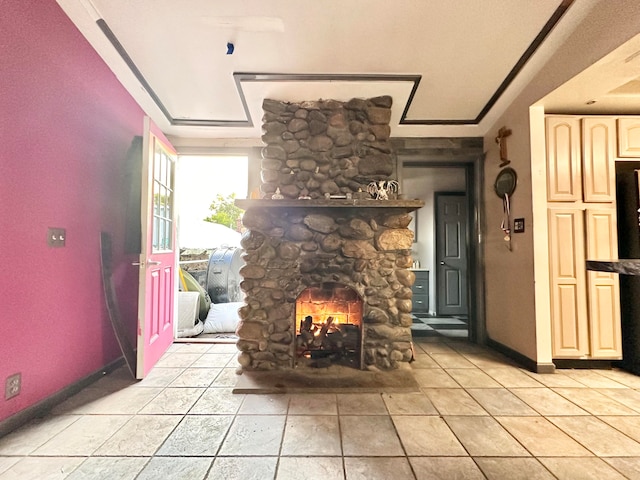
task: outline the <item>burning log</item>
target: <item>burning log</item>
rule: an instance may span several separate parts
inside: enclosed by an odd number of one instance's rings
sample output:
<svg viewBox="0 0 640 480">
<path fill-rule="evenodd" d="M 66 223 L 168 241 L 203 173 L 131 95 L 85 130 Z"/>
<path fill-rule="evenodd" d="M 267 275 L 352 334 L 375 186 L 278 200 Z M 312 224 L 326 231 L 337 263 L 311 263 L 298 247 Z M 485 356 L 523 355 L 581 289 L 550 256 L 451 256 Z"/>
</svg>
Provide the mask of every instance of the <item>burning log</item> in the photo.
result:
<svg viewBox="0 0 640 480">
<path fill-rule="evenodd" d="M 322 346 L 325 340 L 329 328 L 333 322 L 334 317 L 329 316 L 326 321 L 322 326 L 318 335 L 315 336 L 313 340 L 313 346 L 317 348 Z"/>
</svg>

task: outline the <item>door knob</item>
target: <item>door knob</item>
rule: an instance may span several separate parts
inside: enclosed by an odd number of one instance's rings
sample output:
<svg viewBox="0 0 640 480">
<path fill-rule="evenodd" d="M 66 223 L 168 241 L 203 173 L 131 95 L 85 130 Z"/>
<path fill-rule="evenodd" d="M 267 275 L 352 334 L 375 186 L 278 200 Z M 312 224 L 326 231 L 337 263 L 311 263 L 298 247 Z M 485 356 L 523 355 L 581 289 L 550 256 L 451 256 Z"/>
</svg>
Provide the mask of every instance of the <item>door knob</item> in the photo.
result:
<svg viewBox="0 0 640 480">
<path fill-rule="evenodd" d="M 446 262 L 442 261 L 441 260 L 440 265 L 445 265 L 445 263 Z"/>
</svg>

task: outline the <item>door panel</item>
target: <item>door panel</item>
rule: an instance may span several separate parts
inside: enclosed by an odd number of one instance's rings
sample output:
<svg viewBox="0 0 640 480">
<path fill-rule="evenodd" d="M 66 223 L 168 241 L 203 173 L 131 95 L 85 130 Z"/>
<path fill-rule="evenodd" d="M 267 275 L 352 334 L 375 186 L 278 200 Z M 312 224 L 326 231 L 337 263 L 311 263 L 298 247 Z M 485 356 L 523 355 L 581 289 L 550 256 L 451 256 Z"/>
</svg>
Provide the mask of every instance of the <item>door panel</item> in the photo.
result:
<svg viewBox="0 0 640 480">
<path fill-rule="evenodd" d="M 583 210 L 576 208 L 555 208 L 548 211 L 549 239 L 549 250 L 552 317 L 552 354 L 554 358 L 579 358 L 589 354 L 589 337 L 586 304 L 586 284 L 584 262 L 584 237 Z"/>
<path fill-rule="evenodd" d="M 164 140 L 160 131 L 156 134 L 152 130 L 158 129 L 145 117 L 145 128 L 143 140 L 142 195 L 141 203 L 142 247 L 138 264 L 140 269 L 139 284 L 138 341 L 136 378 L 144 378 L 173 341 L 174 287 L 176 256 L 174 248 L 175 242 L 174 199 L 174 178 L 176 153 L 172 146 Z"/>
<path fill-rule="evenodd" d="M 453 193 L 435 192 L 436 214 L 436 313 L 440 315 L 468 315 L 467 287 L 467 252 L 466 248 L 467 212 L 467 196 L 463 193 Z"/>
<path fill-rule="evenodd" d="M 589 271 L 587 277 L 588 308 L 590 323 L 591 357 L 596 358 L 617 359 L 621 358 L 622 352 L 621 323 L 619 283 L 619 278 L 617 274 L 593 271 Z M 603 208 L 601 209 L 587 209 L 586 214 L 587 223 L 586 227 L 587 235 L 587 258 L 593 260 L 614 260 L 618 258 L 616 208 Z"/>
</svg>

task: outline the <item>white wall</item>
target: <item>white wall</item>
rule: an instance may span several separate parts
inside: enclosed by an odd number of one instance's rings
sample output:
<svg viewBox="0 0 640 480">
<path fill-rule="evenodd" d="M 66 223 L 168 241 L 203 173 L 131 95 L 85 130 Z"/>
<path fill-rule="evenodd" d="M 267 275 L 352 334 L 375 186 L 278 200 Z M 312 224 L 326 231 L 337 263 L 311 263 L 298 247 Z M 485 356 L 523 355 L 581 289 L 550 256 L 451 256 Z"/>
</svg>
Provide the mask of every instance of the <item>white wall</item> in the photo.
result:
<svg viewBox="0 0 640 480">
<path fill-rule="evenodd" d="M 419 260 L 421 269 L 430 271 L 429 312 L 433 314 L 435 310 L 435 222 L 435 209 L 434 192 L 464 192 L 466 184 L 464 167 L 403 167 L 401 192 L 405 194 L 408 199 L 422 199 L 426 205 L 417 211 L 418 223 L 417 241 L 414 245 L 413 252 L 414 261 Z"/>
</svg>

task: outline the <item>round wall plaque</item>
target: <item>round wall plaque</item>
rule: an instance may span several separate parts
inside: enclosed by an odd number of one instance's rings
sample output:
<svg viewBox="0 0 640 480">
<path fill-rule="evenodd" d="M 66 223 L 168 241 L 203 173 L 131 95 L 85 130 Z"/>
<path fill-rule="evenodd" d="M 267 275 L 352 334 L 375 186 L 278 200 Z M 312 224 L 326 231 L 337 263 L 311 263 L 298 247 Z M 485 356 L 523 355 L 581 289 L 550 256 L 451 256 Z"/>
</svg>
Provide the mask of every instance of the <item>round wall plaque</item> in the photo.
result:
<svg viewBox="0 0 640 480">
<path fill-rule="evenodd" d="M 502 198 L 506 195 L 511 196 L 515 190 L 517 182 L 517 175 L 514 169 L 510 167 L 507 167 L 500 171 L 497 176 L 494 185 L 494 189 L 497 195 Z"/>
</svg>

